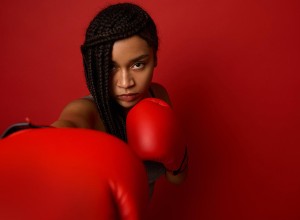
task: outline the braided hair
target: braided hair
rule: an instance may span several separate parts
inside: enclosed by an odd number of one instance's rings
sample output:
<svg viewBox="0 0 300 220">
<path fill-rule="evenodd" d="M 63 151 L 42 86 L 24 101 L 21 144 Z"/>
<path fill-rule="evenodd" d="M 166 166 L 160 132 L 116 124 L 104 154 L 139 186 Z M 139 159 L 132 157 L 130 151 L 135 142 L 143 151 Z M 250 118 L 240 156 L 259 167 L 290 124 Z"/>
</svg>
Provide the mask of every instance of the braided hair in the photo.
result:
<svg viewBox="0 0 300 220">
<path fill-rule="evenodd" d="M 109 6 L 98 13 L 92 21 L 87 29 L 84 43 L 81 47 L 82 56 L 83 56 L 84 69 L 87 86 L 94 100 L 107 132 L 125 141 L 127 140 L 126 136 L 125 121 L 125 115 L 121 114 L 120 107 L 110 96 L 110 88 L 109 84 L 112 67 L 112 48 L 115 41 L 130 37 L 134 35 L 138 35 L 147 42 L 150 47 L 153 48 L 155 62 L 158 48 L 158 39 L 156 27 L 154 22 L 147 12 L 137 5 L 130 3 L 120 3 Z"/>
</svg>

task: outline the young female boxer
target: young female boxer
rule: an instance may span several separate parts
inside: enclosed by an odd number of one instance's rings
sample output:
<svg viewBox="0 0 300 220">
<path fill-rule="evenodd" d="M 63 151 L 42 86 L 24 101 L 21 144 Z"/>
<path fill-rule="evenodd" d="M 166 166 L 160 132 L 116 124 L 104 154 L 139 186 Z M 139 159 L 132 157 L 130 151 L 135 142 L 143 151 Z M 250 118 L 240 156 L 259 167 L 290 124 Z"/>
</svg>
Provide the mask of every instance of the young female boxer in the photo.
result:
<svg viewBox="0 0 300 220">
<path fill-rule="evenodd" d="M 126 125 L 126 121 L 127 113 L 142 100 L 151 97 L 160 99 L 171 105 L 167 92 L 162 86 L 156 83 L 152 83 L 153 72 L 157 64 L 158 37 L 155 23 L 146 11 L 134 4 L 128 3 L 122 3 L 109 6 L 98 13 L 92 21 L 87 29 L 84 43 L 81 47 L 87 86 L 90 92 L 89 96 L 80 98 L 69 103 L 63 110 L 58 120 L 51 125 L 57 127 L 72 127 L 92 129 L 109 133 L 127 142 Z M 159 146 L 159 149 L 167 149 L 162 153 L 157 149 L 153 149 L 157 155 L 154 156 L 141 146 L 136 145 L 132 148 L 140 154 L 144 160 L 148 176 L 148 180 L 151 193 L 155 182 L 162 175 L 166 175 L 167 180 L 173 183 L 181 183 L 185 178 L 187 159 L 186 150 L 184 145 L 175 148 L 181 150 L 172 150 L 172 147 Z M 137 138 L 142 135 L 144 137 L 148 136 L 147 131 L 143 131 L 145 134 L 132 134 L 137 132 L 130 130 L 131 138 Z M 146 115 L 153 115 L 147 109 L 147 103 L 139 111 Z M 159 121 L 167 117 L 156 114 L 150 121 L 154 120 Z M 176 170 L 167 168 L 175 164 L 173 157 L 180 158 L 180 164 L 177 159 Z M 162 108 L 162 113 L 165 106 L 152 100 L 156 109 Z M 151 130 L 156 130 L 155 125 L 151 125 Z M 152 132 L 158 134 L 162 132 L 159 130 Z M 141 121 L 144 116 L 138 113 Z M 131 120 L 130 125 L 138 123 Z M 181 142 L 166 140 L 170 143 Z M 153 139 L 159 139 L 152 134 Z M 172 134 L 171 136 L 165 139 L 172 139 Z M 165 140 L 160 143 L 166 142 Z"/>
</svg>

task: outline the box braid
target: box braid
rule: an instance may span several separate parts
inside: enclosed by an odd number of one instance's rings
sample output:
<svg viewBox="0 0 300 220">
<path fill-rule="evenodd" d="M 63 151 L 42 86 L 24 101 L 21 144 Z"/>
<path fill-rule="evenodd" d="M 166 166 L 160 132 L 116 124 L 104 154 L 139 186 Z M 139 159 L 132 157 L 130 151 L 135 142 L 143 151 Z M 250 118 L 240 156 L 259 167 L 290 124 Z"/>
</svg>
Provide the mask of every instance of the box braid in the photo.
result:
<svg viewBox="0 0 300 220">
<path fill-rule="evenodd" d="M 140 7 L 130 3 L 118 3 L 120 4 L 111 5 L 99 12 L 91 22 L 86 32 L 85 41 L 81 48 L 82 53 L 87 86 L 97 106 L 100 115 L 106 128 L 107 132 L 116 136 L 125 141 L 126 141 L 125 116 L 120 112 L 120 107 L 110 96 L 110 89 L 109 85 L 110 81 L 110 75 L 112 68 L 112 48 L 115 41 L 137 35 L 147 41 L 148 45 L 153 48 L 155 61 L 158 48 L 158 38 L 155 24 L 149 14 Z"/>
</svg>

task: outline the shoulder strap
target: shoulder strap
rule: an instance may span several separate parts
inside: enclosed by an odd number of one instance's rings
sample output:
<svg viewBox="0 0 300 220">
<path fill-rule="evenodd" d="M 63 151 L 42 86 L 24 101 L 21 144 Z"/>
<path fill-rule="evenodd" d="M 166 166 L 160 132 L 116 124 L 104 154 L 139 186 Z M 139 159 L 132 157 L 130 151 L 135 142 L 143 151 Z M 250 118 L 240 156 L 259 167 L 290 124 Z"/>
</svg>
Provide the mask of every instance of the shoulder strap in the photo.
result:
<svg viewBox="0 0 300 220">
<path fill-rule="evenodd" d="M 152 87 L 150 85 L 149 92 L 151 96 L 151 97 L 155 98 L 155 95 Z"/>
<path fill-rule="evenodd" d="M 93 101 L 94 100 L 92 96 L 93 95 L 90 95 L 82 97 L 84 99 L 88 99 Z"/>
</svg>

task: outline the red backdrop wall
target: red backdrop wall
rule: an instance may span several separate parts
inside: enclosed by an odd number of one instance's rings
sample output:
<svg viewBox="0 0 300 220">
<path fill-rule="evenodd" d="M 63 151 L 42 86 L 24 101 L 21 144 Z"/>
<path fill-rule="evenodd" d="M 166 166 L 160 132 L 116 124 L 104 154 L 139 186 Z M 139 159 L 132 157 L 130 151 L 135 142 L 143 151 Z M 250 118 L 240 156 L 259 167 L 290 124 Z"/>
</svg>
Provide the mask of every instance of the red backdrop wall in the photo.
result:
<svg viewBox="0 0 300 220">
<path fill-rule="evenodd" d="M 300 189 L 300 143 L 299 56 L 300 52 L 299 1 L 293 0 L 254 0 L 250 1 L 228 0 L 212 1 L 208 0 L 168 1 L 137 0 L 154 18 L 158 26 L 161 42 L 159 61 L 154 80 L 163 84 L 168 89 L 178 115 L 182 121 L 188 138 L 190 154 L 190 167 L 188 179 L 183 185 L 175 186 L 168 183 L 162 178 L 158 182 L 148 213 L 149 219 L 207 219 L 211 220 L 234 219 L 299 219 Z M 63 106 L 71 100 L 87 94 L 83 74 L 82 62 L 79 47 L 83 40 L 85 30 L 90 20 L 109 1 L 84 0 L 37 1 L 39 0 L 15 1 L 2 0 L 0 9 L 1 35 L 0 97 L 1 103 L 0 132 L 13 123 L 23 121 L 25 117 L 30 117 L 33 122 L 40 124 L 48 124 L 56 120 Z"/>
</svg>

